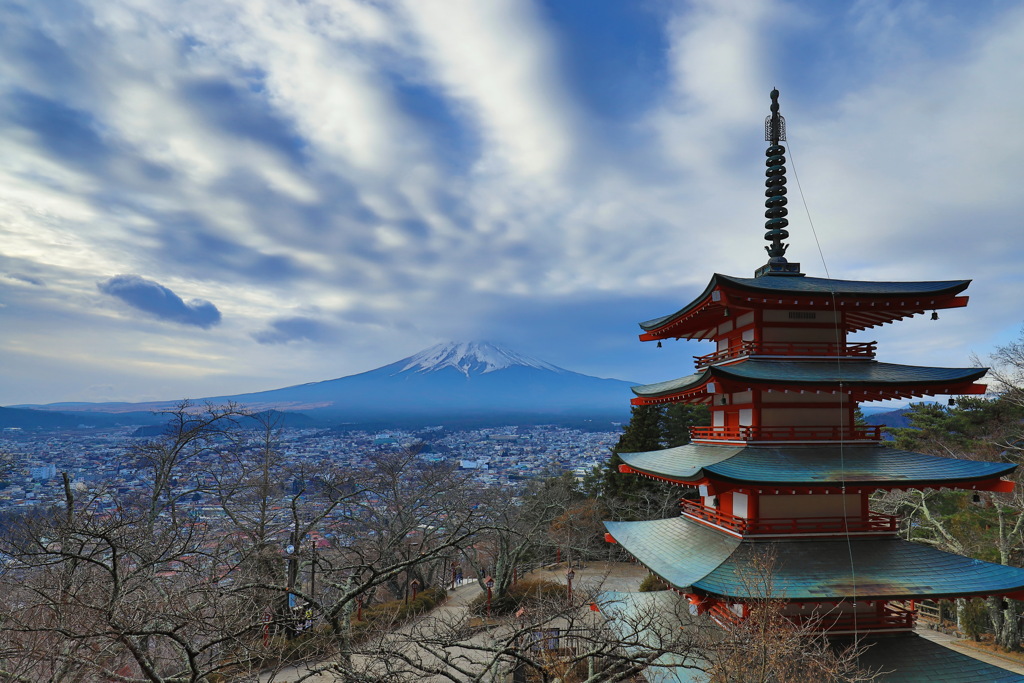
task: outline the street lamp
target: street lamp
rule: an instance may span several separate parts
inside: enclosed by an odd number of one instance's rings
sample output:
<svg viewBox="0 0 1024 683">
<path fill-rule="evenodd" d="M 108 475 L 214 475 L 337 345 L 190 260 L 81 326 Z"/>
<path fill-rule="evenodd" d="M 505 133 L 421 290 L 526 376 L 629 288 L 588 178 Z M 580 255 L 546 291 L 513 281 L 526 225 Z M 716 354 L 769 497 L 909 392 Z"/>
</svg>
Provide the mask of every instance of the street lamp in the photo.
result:
<svg viewBox="0 0 1024 683">
<path fill-rule="evenodd" d="M 573 593 L 572 588 L 572 583 L 575 576 L 574 570 L 570 567 L 566 572 L 567 584 L 567 596 L 571 603 Z"/>
<path fill-rule="evenodd" d="M 492 590 L 495 584 L 494 580 L 491 576 L 487 576 L 484 583 L 487 589 L 487 608 L 486 612 L 489 619 L 491 615 L 491 608 Z"/>
</svg>

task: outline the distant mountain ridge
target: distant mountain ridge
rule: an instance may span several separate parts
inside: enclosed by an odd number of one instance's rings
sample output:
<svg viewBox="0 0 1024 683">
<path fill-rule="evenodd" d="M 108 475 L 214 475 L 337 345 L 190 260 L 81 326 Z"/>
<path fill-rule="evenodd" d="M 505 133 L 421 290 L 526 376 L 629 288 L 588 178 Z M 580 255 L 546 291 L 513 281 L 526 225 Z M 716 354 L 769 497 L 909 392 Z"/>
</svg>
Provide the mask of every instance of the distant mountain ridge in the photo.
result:
<svg viewBox="0 0 1024 683">
<path fill-rule="evenodd" d="M 440 343 L 389 365 L 355 375 L 258 392 L 195 399 L 199 403 L 236 403 L 252 410 L 272 410 L 303 413 L 319 421 L 338 422 L 444 420 L 451 417 L 468 418 L 514 414 L 519 420 L 549 417 L 590 417 L 597 419 L 621 419 L 628 418 L 631 381 L 598 378 L 567 370 L 488 341 Z M 93 412 L 120 413 L 171 409 L 178 401 L 159 401 L 144 403 L 59 403 L 42 406 L 17 406 L 68 413 Z"/>
</svg>

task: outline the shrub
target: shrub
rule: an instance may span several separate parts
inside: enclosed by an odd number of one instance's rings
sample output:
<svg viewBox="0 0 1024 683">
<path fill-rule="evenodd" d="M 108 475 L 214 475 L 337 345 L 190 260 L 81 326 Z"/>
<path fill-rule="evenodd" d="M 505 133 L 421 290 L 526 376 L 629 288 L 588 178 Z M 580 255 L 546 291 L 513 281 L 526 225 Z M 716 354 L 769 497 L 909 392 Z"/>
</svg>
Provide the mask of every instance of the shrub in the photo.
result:
<svg viewBox="0 0 1024 683">
<path fill-rule="evenodd" d="M 639 592 L 652 592 L 666 590 L 668 587 L 664 581 L 654 574 L 650 574 L 644 578 L 638 589 Z"/>
<path fill-rule="evenodd" d="M 515 612 L 521 607 L 528 607 L 532 604 L 550 604 L 556 601 L 565 601 L 567 589 L 565 585 L 553 581 L 541 579 L 520 580 L 508 589 L 503 596 L 493 596 L 491 603 L 491 615 L 503 615 Z M 485 591 L 470 602 L 469 609 L 472 614 L 485 615 L 487 608 L 487 596 Z"/>
</svg>

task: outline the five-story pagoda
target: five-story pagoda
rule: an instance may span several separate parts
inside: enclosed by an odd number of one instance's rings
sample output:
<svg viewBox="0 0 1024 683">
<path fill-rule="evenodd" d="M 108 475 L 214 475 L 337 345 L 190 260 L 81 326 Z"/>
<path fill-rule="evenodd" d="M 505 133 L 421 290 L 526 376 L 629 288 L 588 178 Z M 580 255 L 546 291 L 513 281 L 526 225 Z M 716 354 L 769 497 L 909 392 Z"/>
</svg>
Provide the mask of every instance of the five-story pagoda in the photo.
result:
<svg viewBox="0 0 1024 683">
<path fill-rule="evenodd" d="M 690 444 L 658 451 L 622 454 L 621 471 L 689 487 L 698 496 L 681 499 L 681 515 L 647 522 L 606 522 L 608 540 L 616 542 L 703 612 L 725 625 L 746 618 L 752 605 L 765 598 L 784 600 L 786 614 L 795 621 L 813 623 L 835 635 L 909 631 L 913 627 L 915 600 L 989 596 L 1024 598 L 1024 569 L 982 562 L 897 538 L 897 519 L 871 510 L 870 495 L 877 491 L 911 489 L 1011 490 L 1012 464 L 943 458 L 886 447 L 879 427 L 859 425 L 854 419 L 859 402 L 941 395 L 981 394 L 985 369 L 924 367 L 886 363 L 875 360 L 876 343 L 851 341 L 848 335 L 915 315 L 967 305 L 968 280 L 913 282 L 847 281 L 804 276 L 799 264 L 786 261 L 787 191 L 784 124 L 775 89 L 766 128 L 766 238 L 769 261 L 749 279 L 715 274 L 699 297 L 675 313 L 642 323 L 641 340 L 693 339 L 713 341 L 716 350 L 695 359 L 696 371 L 686 377 L 633 388 L 635 406 L 679 402 L 708 404 L 712 425 L 692 429 Z M 744 577 L 766 552 L 771 557 L 773 596 L 755 595 Z"/>
</svg>

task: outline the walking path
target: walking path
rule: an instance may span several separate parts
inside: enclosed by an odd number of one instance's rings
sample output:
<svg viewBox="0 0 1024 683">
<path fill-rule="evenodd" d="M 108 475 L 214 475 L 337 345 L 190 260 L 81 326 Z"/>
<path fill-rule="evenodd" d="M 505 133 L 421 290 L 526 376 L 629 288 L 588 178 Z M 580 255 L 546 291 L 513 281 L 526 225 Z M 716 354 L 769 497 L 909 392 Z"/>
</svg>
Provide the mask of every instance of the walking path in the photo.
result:
<svg viewBox="0 0 1024 683">
<path fill-rule="evenodd" d="M 638 564 L 611 562 L 593 562 L 574 569 L 574 592 L 595 588 L 608 591 L 636 591 L 648 571 Z M 431 618 L 440 618 L 460 616 L 470 602 L 481 594 L 482 590 L 476 580 L 466 580 L 449 593 L 446 601 L 430 613 Z M 335 676 L 327 674 L 310 676 L 310 668 L 303 663 L 276 671 L 262 673 L 257 680 L 261 683 L 287 683 L 299 680 L 310 683 L 332 683 L 337 680 Z M 552 565 L 529 572 L 524 578 L 538 579 L 566 583 L 566 565 Z M 400 627 L 399 632 L 407 632 L 414 624 L 415 620 Z M 423 678 L 420 683 L 429 683 L 429 679 Z"/>
<path fill-rule="evenodd" d="M 598 587 L 606 591 L 634 592 L 648 572 L 642 565 L 628 563 L 595 562 L 575 569 L 574 586 L 579 590 Z M 921 637 L 965 655 L 1024 676 L 1024 664 L 1012 658 L 971 647 L 963 640 L 947 634 L 927 628 L 918 627 L 914 630 Z M 466 580 L 450 592 L 447 601 L 432 612 L 433 616 L 455 616 L 465 610 L 467 605 L 482 592 L 476 580 Z M 265 673 L 258 678 L 259 683 L 285 683 L 302 679 L 311 683 L 333 683 L 338 679 L 328 674 L 302 678 L 310 673 L 306 665 L 297 665 L 272 673 Z M 565 565 L 537 569 L 526 576 L 533 578 L 566 583 Z M 400 629 L 407 629 L 412 626 L 408 623 Z M 421 683 L 428 683 L 426 678 Z"/>
</svg>

